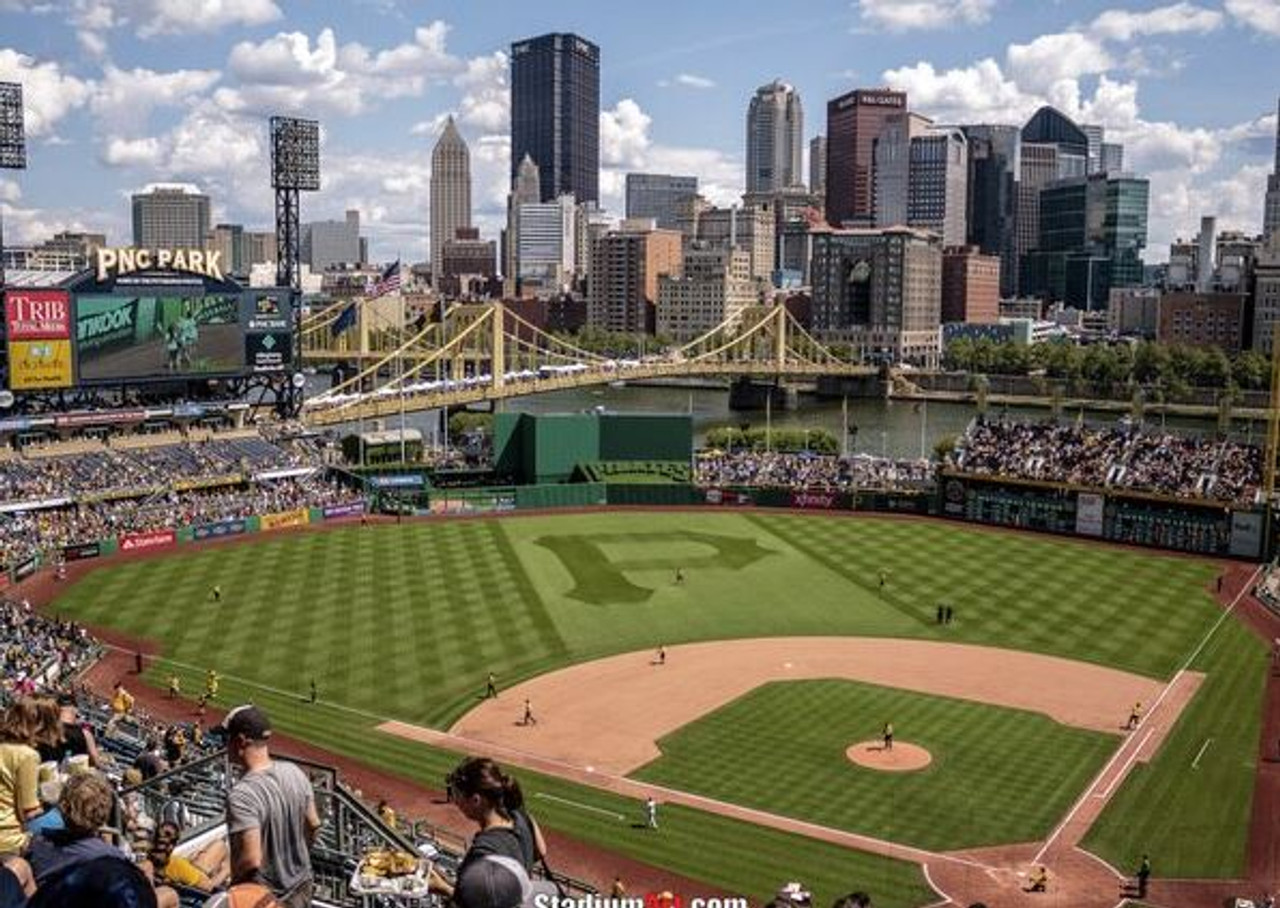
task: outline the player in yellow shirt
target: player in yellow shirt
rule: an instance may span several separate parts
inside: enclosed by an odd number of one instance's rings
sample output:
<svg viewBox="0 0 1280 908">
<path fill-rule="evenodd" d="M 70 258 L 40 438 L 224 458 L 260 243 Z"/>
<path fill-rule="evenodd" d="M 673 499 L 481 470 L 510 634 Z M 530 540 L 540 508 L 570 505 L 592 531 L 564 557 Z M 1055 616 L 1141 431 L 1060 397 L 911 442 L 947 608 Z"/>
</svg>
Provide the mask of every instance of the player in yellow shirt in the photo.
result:
<svg viewBox="0 0 1280 908">
<path fill-rule="evenodd" d="M 111 737 L 119 723 L 131 713 L 134 705 L 134 698 L 124 687 L 122 681 L 116 681 L 110 703 L 111 715 L 105 729 L 105 734 Z"/>
<path fill-rule="evenodd" d="M 209 700 L 216 699 L 219 687 L 220 677 L 218 673 L 213 669 L 209 669 L 206 675 L 205 686 L 205 697 Z"/>
</svg>

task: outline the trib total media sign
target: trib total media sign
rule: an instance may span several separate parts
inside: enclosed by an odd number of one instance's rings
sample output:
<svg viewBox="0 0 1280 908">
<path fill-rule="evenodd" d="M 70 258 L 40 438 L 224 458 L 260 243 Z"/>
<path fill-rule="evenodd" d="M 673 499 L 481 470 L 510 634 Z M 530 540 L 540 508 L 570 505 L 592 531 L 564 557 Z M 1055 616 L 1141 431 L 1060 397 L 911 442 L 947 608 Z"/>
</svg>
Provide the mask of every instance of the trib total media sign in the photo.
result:
<svg viewBox="0 0 1280 908">
<path fill-rule="evenodd" d="M 96 276 L 99 282 L 137 272 L 154 271 L 181 272 L 195 274 L 220 281 L 224 280 L 221 268 L 222 251 L 208 250 L 125 248 L 99 248 L 97 252 Z"/>
</svg>

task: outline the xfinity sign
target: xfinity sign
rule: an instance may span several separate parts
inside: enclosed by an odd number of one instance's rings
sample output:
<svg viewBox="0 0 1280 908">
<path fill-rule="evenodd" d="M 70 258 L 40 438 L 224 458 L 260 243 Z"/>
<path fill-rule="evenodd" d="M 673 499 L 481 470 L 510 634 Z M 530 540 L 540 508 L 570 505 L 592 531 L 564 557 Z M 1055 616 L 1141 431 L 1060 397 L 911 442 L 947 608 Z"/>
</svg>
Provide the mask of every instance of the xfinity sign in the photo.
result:
<svg viewBox="0 0 1280 908">
<path fill-rule="evenodd" d="M 102 248 L 97 251 L 96 277 L 99 282 L 136 272 L 156 270 L 190 273 L 220 281 L 224 280 L 221 268 L 221 251 L 211 250 L 121 248 Z"/>
</svg>

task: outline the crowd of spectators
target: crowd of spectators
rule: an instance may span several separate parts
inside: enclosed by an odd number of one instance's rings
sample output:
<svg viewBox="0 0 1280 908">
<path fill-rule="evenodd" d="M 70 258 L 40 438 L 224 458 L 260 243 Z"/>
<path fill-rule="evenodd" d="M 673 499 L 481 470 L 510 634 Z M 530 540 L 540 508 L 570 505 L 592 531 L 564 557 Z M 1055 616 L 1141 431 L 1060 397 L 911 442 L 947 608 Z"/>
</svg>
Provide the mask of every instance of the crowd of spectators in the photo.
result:
<svg viewBox="0 0 1280 908">
<path fill-rule="evenodd" d="M 361 495 L 316 474 L 238 486 L 168 492 L 150 497 L 98 501 L 72 506 L 0 515 L 0 566 L 18 564 L 40 551 L 52 552 L 67 546 L 94 542 L 122 534 L 205 524 L 303 508 L 347 505 L 361 500 Z"/>
<path fill-rule="evenodd" d="M 257 435 L 238 434 L 221 437 L 214 435 L 192 440 L 173 440 L 152 446 L 106 447 L 85 440 L 82 451 L 43 457 L 38 450 L 26 455 L 13 452 L 0 461 L 0 502 L 16 502 L 55 498 L 81 500 L 137 490 L 164 489 L 177 482 L 200 482 L 213 479 L 312 466 L 319 463 L 310 444 L 282 439 L 277 443 Z"/>
<path fill-rule="evenodd" d="M 1260 488 L 1263 455 L 1258 447 L 1227 440 L 1195 438 L 1164 432 L 1146 432 L 1132 426 L 1094 427 L 1070 424 L 1016 422 L 1001 420 L 975 420 L 952 456 L 952 465 L 967 473 L 1095 487 L 1107 487 L 1185 498 L 1203 498 L 1250 505 Z"/>
<path fill-rule="evenodd" d="M 697 456 L 694 482 L 701 486 L 837 490 L 874 489 L 919 489 L 933 485 L 934 467 L 928 460 L 898 460 L 861 454 L 844 458 L 810 452 L 798 453 L 743 451 L 710 451 Z"/>
</svg>

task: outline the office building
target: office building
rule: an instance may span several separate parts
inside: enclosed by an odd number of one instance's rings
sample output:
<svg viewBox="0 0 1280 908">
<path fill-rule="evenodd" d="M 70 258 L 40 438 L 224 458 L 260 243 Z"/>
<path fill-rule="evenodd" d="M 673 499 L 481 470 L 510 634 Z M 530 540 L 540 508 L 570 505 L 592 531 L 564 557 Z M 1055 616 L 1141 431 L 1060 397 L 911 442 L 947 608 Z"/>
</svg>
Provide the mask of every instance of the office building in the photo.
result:
<svg viewBox="0 0 1280 908">
<path fill-rule="evenodd" d="M 681 216 L 680 228 L 686 239 L 702 241 L 714 246 L 743 249 L 750 255 L 752 277 L 761 281 L 771 282 L 776 265 L 777 239 L 775 233 L 775 214 L 772 206 L 764 203 L 726 208 L 699 208 L 695 206 Z"/>
<path fill-rule="evenodd" d="M 1280 323 L 1280 234 L 1277 234 L 1267 246 L 1259 250 L 1254 267 L 1252 349 L 1271 356 L 1273 349 L 1273 337 L 1275 324 Z"/>
<path fill-rule="evenodd" d="M 677 176 L 661 174 L 627 173 L 625 181 L 625 217 L 629 219 L 646 218 L 653 219 L 661 229 L 679 229 L 679 214 L 681 205 L 688 197 L 698 195 L 698 179 L 694 176 Z"/>
<path fill-rule="evenodd" d="M 968 144 L 963 132 L 955 128 L 930 128 L 923 134 L 912 138 L 910 145 L 907 220 L 909 226 L 931 231 L 941 237 L 944 246 L 959 246 L 964 244 L 966 236 L 966 213 L 968 174 Z"/>
<path fill-rule="evenodd" d="M 264 264 L 275 264 L 277 259 L 276 236 L 275 231 L 246 231 L 243 235 L 244 250 L 243 254 L 245 271 L 250 273 L 255 265 Z"/>
<path fill-rule="evenodd" d="M 480 238 L 478 229 L 473 227 L 456 228 L 454 237 L 442 243 L 439 267 L 432 265 L 432 277 L 438 291 L 447 297 L 474 297 L 486 294 L 496 273 L 496 245 L 492 240 L 486 241 Z"/>
<path fill-rule="evenodd" d="M 874 222 L 874 145 L 889 118 L 907 110 L 907 96 L 904 92 L 858 89 L 830 100 L 827 107 L 827 142 L 826 221 L 833 227 L 870 227 Z"/>
<path fill-rule="evenodd" d="M 1239 353 L 1243 350 L 1247 339 L 1245 334 L 1251 326 L 1248 319 L 1249 297 L 1245 294 L 1182 292 L 1165 292 L 1161 298 L 1159 312 L 1157 338 L 1160 343 L 1209 348 L 1216 347 L 1229 354 Z"/>
<path fill-rule="evenodd" d="M 1017 218 L 1021 165 L 1021 136 L 1018 127 L 997 125 L 969 125 L 961 128 L 969 142 L 968 227 L 967 242 L 978 247 L 983 254 L 999 256 L 1000 260 L 1001 296 L 1012 297 L 1017 294 L 1018 272 Z"/>
<path fill-rule="evenodd" d="M 1127 176 L 1097 176 L 1056 181 L 1040 192 L 1039 217 L 1040 236 L 1036 249 L 1024 258 L 1025 292 L 1087 311 L 1103 308 L 1113 287 L 1140 286 L 1143 282 L 1142 250 L 1146 245 L 1149 196 L 1148 181 Z"/>
<path fill-rule="evenodd" d="M 593 245 L 588 290 L 588 325 L 601 330 L 631 333 L 653 333 L 656 320 L 655 308 L 658 296 L 658 282 L 661 275 L 679 276 L 682 265 L 682 236 L 680 232 L 658 229 L 651 220 L 624 221 L 618 230 L 611 231 Z"/>
<path fill-rule="evenodd" d="M 935 368 L 941 354 L 941 243 L 934 234 L 903 227 L 875 230 L 838 230 L 829 227 L 816 229 L 813 234 L 814 255 L 812 267 L 812 328 L 822 338 L 850 344 L 858 357 L 871 362 L 904 362 Z"/>
<path fill-rule="evenodd" d="M 520 164 L 527 154 L 540 170 L 541 202 L 550 202 L 564 195 L 572 195 L 580 202 L 599 201 L 600 50 L 594 43 L 570 33 L 553 33 L 511 44 L 511 176 L 514 184 Z"/>
<path fill-rule="evenodd" d="M 565 195 L 551 202 L 520 203 L 516 209 L 516 263 L 520 294 L 541 296 L 566 292 L 573 286 L 577 265 L 576 200 L 570 195 Z"/>
<path fill-rule="evenodd" d="M 878 138 L 873 142 L 873 206 L 875 226 L 882 228 L 907 225 L 910 182 L 912 140 L 929 130 L 932 121 L 921 115 L 905 111 L 887 116 Z"/>
<path fill-rule="evenodd" d="M 133 245 L 140 248 L 203 249 L 210 230 L 210 198 L 193 187 L 154 185 L 132 196 Z"/>
<path fill-rule="evenodd" d="M 820 200 L 820 208 L 825 209 L 827 153 L 827 142 L 825 136 L 817 135 L 810 141 L 809 148 L 809 191 Z"/>
<path fill-rule="evenodd" d="M 1099 173 L 1106 174 L 1116 174 L 1124 171 L 1124 148 L 1123 144 L 1103 142 L 1101 146 L 1101 161 Z"/>
<path fill-rule="evenodd" d="M 745 309 L 758 301 L 757 282 L 751 278 L 750 256 L 743 250 L 711 246 L 694 242 L 684 253 L 681 275 L 663 275 L 659 277 L 656 313 L 656 332 L 681 343 L 692 341 L 722 324 L 738 320 Z"/>
<path fill-rule="evenodd" d="M 963 322 L 972 323 L 994 323 L 999 321 L 1000 277 L 1000 258 L 983 254 L 974 246 L 954 247 L 944 247 L 942 257 L 941 295 L 941 319 L 943 323 Z"/>
<path fill-rule="evenodd" d="M 509 297 L 518 295 L 519 255 L 519 228 L 518 213 L 522 205 L 541 202 L 540 170 L 527 153 L 519 164 L 515 181 L 507 200 L 507 225 L 503 235 L 502 273 L 504 280 L 504 294 Z"/>
<path fill-rule="evenodd" d="M 1278 112 L 1275 154 L 1275 159 L 1272 173 L 1268 178 L 1264 204 L 1263 235 L 1264 241 L 1269 241 L 1280 234 L 1280 112 Z"/>
<path fill-rule="evenodd" d="M 430 182 L 430 261 L 433 271 L 433 285 L 437 290 L 441 289 L 441 279 L 446 272 L 443 266 L 443 252 L 445 243 L 459 236 L 459 231 L 471 228 L 471 178 L 469 149 L 456 127 L 453 117 L 449 115 L 441 135 L 432 152 L 432 168 Z"/>
<path fill-rule="evenodd" d="M 300 254 L 301 260 L 309 265 L 312 272 L 317 274 L 330 269 L 358 266 L 364 263 L 366 247 L 360 238 L 360 216 L 357 210 L 347 210 L 342 221 L 328 220 L 308 223 L 303 226 Z"/>
<path fill-rule="evenodd" d="M 1123 336 L 1135 336 L 1153 340 L 1158 332 L 1160 302 L 1163 292 L 1156 287 L 1124 287 L 1111 289 L 1107 308 L 1108 330 Z"/>
<path fill-rule="evenodd" d="M 575 290 L 585 287 L 590 275 L 591 251 L 596 241 L 620 225 L 616 217 L 600 209 L 597 203 L 584 203 L 577 206 L 575 229 L 576 236 L 575 271 Z"/>
<path fill-rule="evenodd" d="M 758 88 L 749 105 L 746 132 L 746 188 L 748 192 L 771 192 L 803 185 L 803 110 L 800 98 L 794 87 L 777 80 Z"/>
<path fill-rule="evenodd" d="M 248 274 L 249 267 L 245 260 L 245 232 L 242 224 L 218 224 L 211 230 L 206 243 L 206 248 L 220 253 L 222 266 L 224 273 L 240 276 Z"/>
</svg>

